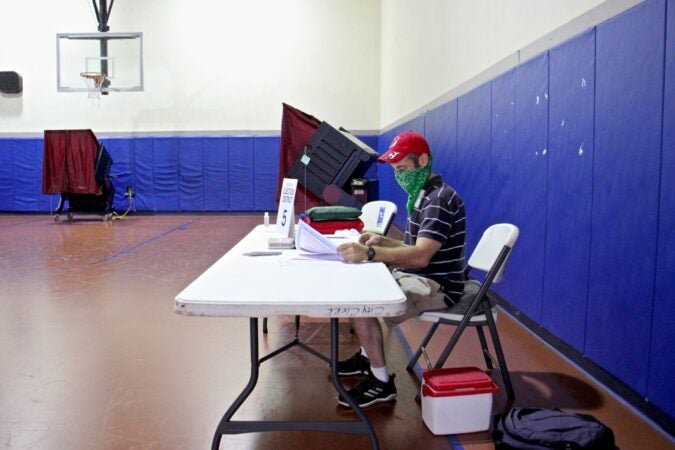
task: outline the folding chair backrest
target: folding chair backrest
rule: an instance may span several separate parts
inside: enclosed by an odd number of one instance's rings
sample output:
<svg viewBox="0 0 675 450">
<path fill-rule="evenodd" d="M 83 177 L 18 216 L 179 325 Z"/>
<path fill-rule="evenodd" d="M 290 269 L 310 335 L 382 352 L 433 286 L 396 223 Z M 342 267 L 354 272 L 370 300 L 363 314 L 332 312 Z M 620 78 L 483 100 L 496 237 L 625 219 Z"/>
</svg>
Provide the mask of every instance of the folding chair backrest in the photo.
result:
<svg viewBox="0 0 675 450">
<path fill-rule="evenodd" d="M 519 229 L 515 225 L 504 223 L 490 226 L 484 233 L 472 254 L 468 262 L 469 266 L 487 273 L 492 268 L 504 246 L 511 248 L 514 246 L 519 234 Z M 506 259 L 492 281 L 494 283 L 501 281 L 506 263 Z"/>
<path fill-rule="evenodd" d="M 360 218 L 364 225 L 363 232 L 374 232 L 382 235 L 386 235 L 392 223 L 397 211 L 397 207 L 395 203 L 389 201 L 379 200 L 369 202 L 363 205 Z"/>
</svg>

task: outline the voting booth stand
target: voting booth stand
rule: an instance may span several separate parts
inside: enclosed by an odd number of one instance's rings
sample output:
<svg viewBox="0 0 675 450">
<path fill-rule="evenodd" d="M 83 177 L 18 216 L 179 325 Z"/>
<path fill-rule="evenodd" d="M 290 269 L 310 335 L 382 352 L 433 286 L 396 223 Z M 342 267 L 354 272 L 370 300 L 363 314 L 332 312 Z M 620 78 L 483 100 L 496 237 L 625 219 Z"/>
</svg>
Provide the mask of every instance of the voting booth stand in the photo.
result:
<svg viewBox="0 0 675 450">
<path fill-rule="evenodd" d="M 44 135 L 44 150 L 42 188 L 44 194 L 60 194 L 60 200 L 53 220 L 58 221 L 66 203 L 68 203 L 67 216 L 69 221 L 73 219 L 73 213 L 78 212 L 102 214 L 104 221 L 112 220 L 113 209 L 114 187 L 109 176 L 110 168 L 113 162 L 105 147 L 98 141 L 92 130 L 45 130 Z"/>
</svg>

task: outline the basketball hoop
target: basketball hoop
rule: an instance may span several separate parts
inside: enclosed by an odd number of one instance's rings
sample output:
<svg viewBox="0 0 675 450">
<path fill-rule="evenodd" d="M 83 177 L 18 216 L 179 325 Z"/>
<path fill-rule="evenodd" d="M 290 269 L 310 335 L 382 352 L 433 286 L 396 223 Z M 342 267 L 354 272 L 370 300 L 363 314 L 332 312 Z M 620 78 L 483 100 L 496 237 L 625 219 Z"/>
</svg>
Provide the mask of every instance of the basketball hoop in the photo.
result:
<svg viewBox="0 0 675 450">
<path fill-rule="evenodd" d="M 98 72 L 81 72 L 80 75 L 83 79 L 88 89 L 88 97 L 91 99 L 96 98 L 96 99 L 100 98 L 101 89 L 103 85 L 107 78 L 106 74 Z"/>
</svg>

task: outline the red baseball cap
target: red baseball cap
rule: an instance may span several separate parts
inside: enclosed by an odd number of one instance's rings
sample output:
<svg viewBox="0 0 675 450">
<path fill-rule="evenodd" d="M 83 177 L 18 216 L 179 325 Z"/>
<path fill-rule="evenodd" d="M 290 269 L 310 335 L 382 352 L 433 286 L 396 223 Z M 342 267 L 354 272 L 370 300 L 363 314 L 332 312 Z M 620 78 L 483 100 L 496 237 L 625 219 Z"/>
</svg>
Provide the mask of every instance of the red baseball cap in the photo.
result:
<svg viewBox="0 0 675 450">
<path fill-rule="evenodd" d="M 429 145 L 423 136 L 413 131 L 405 131 L 396 136 L 392 141 L 387 151 L 378 158 L 378 162 L 383 163 L 396 163 L 398 162 L 410 154 L 418 154 L 418 155 L 430 153 Z"/>
</svg>

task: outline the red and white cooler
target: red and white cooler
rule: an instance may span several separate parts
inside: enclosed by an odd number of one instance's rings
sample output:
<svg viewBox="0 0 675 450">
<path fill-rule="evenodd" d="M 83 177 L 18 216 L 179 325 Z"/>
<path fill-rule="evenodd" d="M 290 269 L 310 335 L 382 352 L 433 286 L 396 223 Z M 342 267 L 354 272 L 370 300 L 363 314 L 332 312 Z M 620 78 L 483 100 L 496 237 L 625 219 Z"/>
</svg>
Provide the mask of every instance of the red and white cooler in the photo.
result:
<svg viewBox="0 0 675 450">
<path fill-rule="evenodd" d="M 422 415 L 425 423 L 432 433 L 439 435 L 477 432 L 488 430 L 490 426 L 493 395 L 499 389 L 485 372 L 475 367 L 465 367 L 461 368 L 452 368 L 428 370 L 423 373 L 422 396 Z"/>
</svg>

